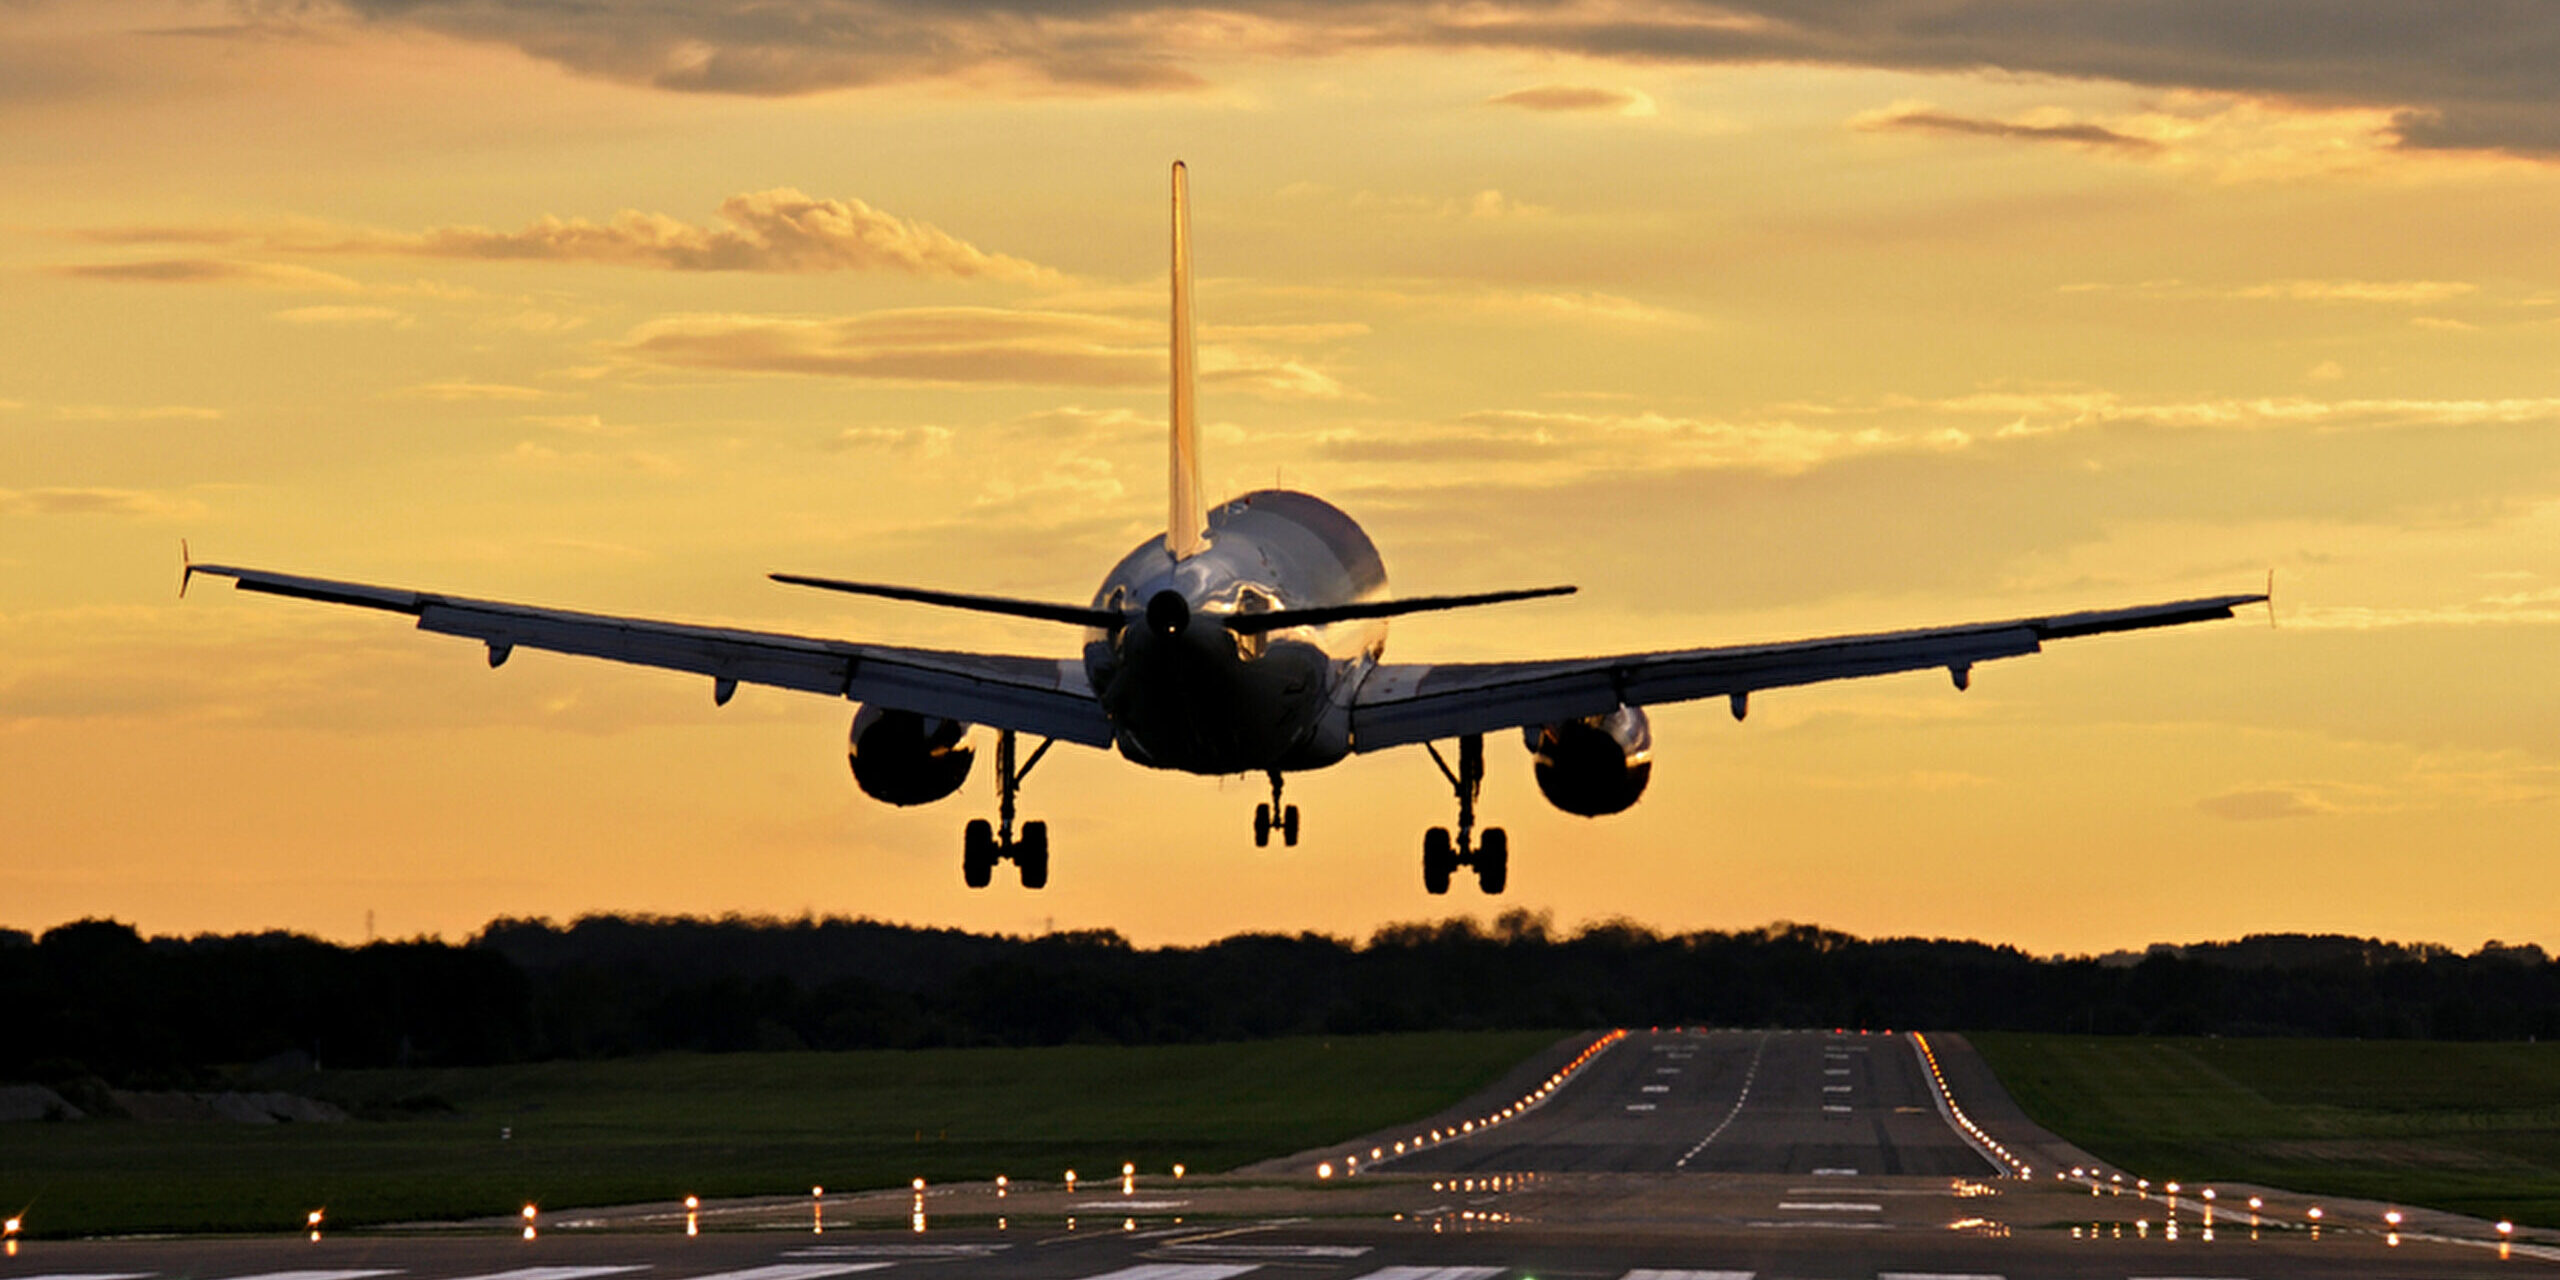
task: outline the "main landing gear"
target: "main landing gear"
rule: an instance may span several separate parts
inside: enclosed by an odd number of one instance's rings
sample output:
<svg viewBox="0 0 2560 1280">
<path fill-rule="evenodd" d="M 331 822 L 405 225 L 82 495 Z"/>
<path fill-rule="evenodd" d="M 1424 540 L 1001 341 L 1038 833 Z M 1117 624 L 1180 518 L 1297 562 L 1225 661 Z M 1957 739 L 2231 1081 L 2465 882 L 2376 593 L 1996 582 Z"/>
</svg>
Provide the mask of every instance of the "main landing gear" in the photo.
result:
<svg viewBox="0 0 2560 1280">
<path fill-rule="evenodd" d="M 1268 775 L 1272 790 L 1270 803 L 1258 805 L 1254 822 L 1255 843 L 1257 847 L 1268 847 L 1271 835 L 1276 831 L 1282 836 L 1284 847 L 1294 847 L 1298 844 L 1299 824 L 1298 808 L 1294 805 L 1282 806 L 1283 774 L 1274 768 Z"/>
<path fill-rule="evenodd" d="M 1432 828 L 1424 834 L 1423 873 L 1425 889 L 1434 896 L 1448 893 L 1453 873 L 1462 866 L 1473 868 L 1481 890 L 1488 895 L 1501 895 L 1507 884 L 1507 833 L 1501 828 L 1486 828 L 1479 841 L 1474 836 L 1475 804 L 1480 794 L 1484 771 L 1482 734 L 1468 734 L 1459 740 L 1459 764 L 1454 772 L 1434 744 L 1426 743 L 1426 749 L 1454 788 L 1458 804 L 1458 822 L 1454 842 L 1449 828 Z"/>
<path fill-rule="evenodd" d="M 992 826 L 984 819 L 971 819 L 964 831 L 963 881 L 973 889 L 990 885 L 996 863 L 1008 859 L 1016 863 L 1023 888 L 1033 890 L 1046 887 L 1049 868 L 1048 830 L 1044 821 L 1034 820 L 1023 823 L 1018 841 L 1014 829 L 1016 798 L 1020 786 L 1053 743 L 1045 739 L 1017 769 L 1017 738 L 1013 730 L 999 732 L 995 766 L 999 788 L 999 826 Z"/>
</svg>

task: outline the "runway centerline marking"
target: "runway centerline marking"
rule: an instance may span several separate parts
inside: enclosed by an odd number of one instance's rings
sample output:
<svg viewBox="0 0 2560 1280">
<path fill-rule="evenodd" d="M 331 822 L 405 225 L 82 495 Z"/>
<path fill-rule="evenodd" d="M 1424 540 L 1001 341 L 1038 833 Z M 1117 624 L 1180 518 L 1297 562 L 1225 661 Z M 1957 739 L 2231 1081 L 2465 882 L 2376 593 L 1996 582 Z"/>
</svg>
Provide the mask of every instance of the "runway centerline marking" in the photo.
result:
<svg viewBox="0 0 2560 1280">
<path fill-rule="evenodd" d="M 1739 1115 L 1750 1095 L 1757 1072 L 1769 1043 L 1769 1033 L 1764 1032 L 1758 1038 L 1740 1090 L 1731 1109 L 1714 1128 L 1675 1162 L 1675 1168 L 1684 1168 L 1701 1152 L 1725 1132 Z"/>
<path fill-rule="evenodd" d="M 1831 1202 L 1810 1201 L 1806 1202 L 1781 1202 L 1776 1206 L 1781 1212 L 1882 1212 L 1884 1207 L 1878 1203 L 1854 1202 Z"/>
<path fill-rule="evenodd" d="M 1195 1256 L 1266 1260 L 1349 1259 L 1364 1256 L 1372 1250 L 1368 1245 L 1350 1245 L 1232 1244 L 1206 1242 L 1197 1244 L 1178 1243 L 1168 1246 L 1169 1251 Z M 1427 1212 L 1445 1212 L 1446 1205 Z"/>
<path fill-rule="evenodd" d="M 905 1260 L 982 1259 L 1012 1247 L 1008 1244 L 935 1244 L 879 1243 L 810 1246 L 786 1251 L 782 1256 L 789 1258 L 876 1258 L 892 1261 Z"/>
<path fill-rule="evenodd" d="M 1506 1268 L 1482 1266 L 1390 1266 L 1367 1274 L 1358 1280 L 1488 1280 L 1502 1272 Z"/>
<path fill-rule="evenodd" d="M 1827 1113 L 1849 1113 L 1854 1110 L 1850 1105 L 1825 1105 L 1822 1110 Z"/>
<path fill-rule="evenodd" d="M 1852 1091 L 1852 1086 L 1846 1085 L 1825 1085 L 1824 1090 L 1825 1094 L 1848 1093 Z"/>
<path fill-rule="evenodd" d="M 1748 1271 L 1657 1269 L 1636 1269 L 1626 1273 L 1620 1280 L 1756 1280 L 1756 1273 Z"/>
<path fill-rule="evenodd" d="M 1878 1272 L 1877 1280 L 2006 1280 L 2002 1275 L 1981 1273 Z"/>
<path fill-rule="evenodd" d="M 1821 1167 L 1811 1170 L 1811 1176 L 1820 1177 L 1854 1177 L 1859 1175 L 1859 1169 L 1852 1167 Z"/>
<path fill-rule="evenodd" d="M 83 1272 L 79 1273 L 44 1273 L 21 1277 L 12 1277 L 12 1280 L 147 1280 L 157 1273 L 145 1272 L 137 1273 Z"/>
<path fill-rule="evenodd" d="M 1668 1093 L 1671 1087 L 1667 1085 L 1647 1085 L 1642 1087 L 1641 1091 L 1648 1094 L 1663 1093 Z"/>
</svg>

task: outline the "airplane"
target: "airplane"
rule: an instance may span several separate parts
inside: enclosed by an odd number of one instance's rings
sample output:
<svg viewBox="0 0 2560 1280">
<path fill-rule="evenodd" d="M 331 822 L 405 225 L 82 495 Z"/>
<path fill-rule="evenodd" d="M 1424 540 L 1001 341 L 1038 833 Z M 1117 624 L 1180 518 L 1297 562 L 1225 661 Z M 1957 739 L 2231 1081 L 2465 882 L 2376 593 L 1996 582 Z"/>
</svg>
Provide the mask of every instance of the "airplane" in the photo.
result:
<svg viewBox="0 0 2560 1280">
<path fill-rule="evenodd" d="M 1171 170 L 1169 509 L 1166 532 L 1133 548 L 1108 572 L 1089 604 L 1048 603 L 785 573 L 768 575 L 785 584 L 1082 627 L 1081 652 L 1061 658 L 928 650 L 595 614 L 186 561 L 179 591 L 198 574 L 234 578 L 236 589 L 413 615 L 420 630 L 481 641 L 494 668 L 520 646 L 710 676 L 715 705 L 726 705 L 742 682 L 853 700 L 848 756 L 858 787 L 876 800 L 906 807 L 952 796 L 973 770 L 972 725 L 994 728 L 997 819 L 970 819 L 962 837 L 963 882 L 984 889 L 1001 861 L 1012 861 L 1026 890 L 1047 885 L 1050 847 L 1045 821 L 1014 822 L 1022 784 L 1055 743 L 1110 749 L 1145 767 L 1211 775 L 1266 774 L 1271 794 L 1252 820 L 1255 844 L 1298 843 L 1299 811 L 1283 801 L 1284 776 L 1389 748 L 1421 743 L 1455 792 L 1456 824 L 1424 833 L 1421 866 L 1426 892 L 1443 895 L 1462 868 L 1490 895 L 1507 888 L 1509 843 L 1503 827 L 1476 828 L 1487 733 L 1522 732 L 1540 791 L 1559 810 L 1591 818 L 1626 811 L 1647 789 L 1653 758 L 1647 707 L 1721 697 L 1740 720 L 1753 693 L 1838 679 L 1942 668 L 1963 691 L 1976 663 L 2037 653 L 2046 641 L 2220 619 L 2268 594 L 2230 595 L 1940 628 L 1555 660 L 1406 665 L 1382 659 L 1390 618 L 1572 593 L 1570 586 L 1394 598 L 1376 545 L 1349 515 L 1314 495 L 1275 487 L 1204 503 L 1196 413 L 1190 213 L 1185 165 Z M 1019 738 L 1042 740 L 1023 759 Z M 1455 740 L 1455 766 L 1437 744 Z"/>
</svg>

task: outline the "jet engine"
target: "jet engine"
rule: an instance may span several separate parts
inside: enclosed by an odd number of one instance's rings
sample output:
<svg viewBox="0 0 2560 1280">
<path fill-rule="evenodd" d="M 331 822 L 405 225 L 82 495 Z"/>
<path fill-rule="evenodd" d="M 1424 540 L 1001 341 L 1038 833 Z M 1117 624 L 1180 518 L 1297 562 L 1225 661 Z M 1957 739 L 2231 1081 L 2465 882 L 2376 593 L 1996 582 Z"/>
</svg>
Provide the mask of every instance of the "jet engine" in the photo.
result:
<svg viewBox="0 0 2560 1280">
<path fill-rule="evenodd" d="M 1594 817 L 1623 812 L 1637 801 L 1649 781 L 1651 740 L 1648 721 L 1640 707 L 1622 706 L 1609 714 L 1527 728 L 1523 734 L 1535 760 L 1535 777 L 1542 792 L 1556 808 L 1579 816 Z"/>
<path fill-rule="evenodd" d="M 967 723 L 869 705 L 859 708 L 850 728 L 849 764 L 859 786 L 869 796 L 892 805 L 913 806 L 941 799 L 956 791 L 969 776 L 975 750 L 964 742 L 970 727 Z"/>
</svg>

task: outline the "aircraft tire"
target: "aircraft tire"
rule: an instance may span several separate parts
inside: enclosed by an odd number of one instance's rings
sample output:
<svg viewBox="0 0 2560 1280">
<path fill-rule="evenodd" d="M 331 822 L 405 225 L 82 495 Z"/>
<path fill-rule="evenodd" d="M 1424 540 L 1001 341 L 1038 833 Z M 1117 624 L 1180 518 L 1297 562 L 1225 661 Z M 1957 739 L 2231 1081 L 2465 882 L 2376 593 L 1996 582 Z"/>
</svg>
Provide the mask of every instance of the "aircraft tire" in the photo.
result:
<svg viewBox="0 0 2560 1280">
<path fill-rule="evenodd" d="M 1489 828 L 1484 831 L 1474 862 L 1480 889 L 1485 895 L 1501 895 L 1507 884 L 1507 834 L 1503 828 Z"/>
<path fill-rule="evenodd" d="M 1268 847 L 1274 825 L 1271 807 L 1267 804 L 1258 804 L 1254 821 L 1254 836 L 1256 848 Z"/>
<path fill-rule="evenodd" d="M 1285 847 L 1294 847 L 1298 844 L 1299 828 L 1299 812 L 1296 806 L 1290 805 L 1285 807 L 1279 826 Z"/>
<path fill-rule="evenodd" d="M 1033 820 L 1024 824 L 1021 838 L 1014 851 L 1022 886 L 1028 890 L 1038 890 L 1046 887 L 1049 873 L 1049 853 L 1048 830 L 1044 821 Z"/>
<path fill-rule="evenodd" d="M 1456 861 L 1449 830 L 1435 827 L 1427 831 L 1424 838 L 1423 871 L 1424 884 L 1427 892 L 1434 895 L 1445 895 L 1449 890 L 1451 877 Z"/>
<path fill-rule="evenodd" d="M 983 819 L 970 820 L 964 831 L 963 873 L 966 886 L 975 889 L 986 888 L 991 882 L 998 856 L 991 824 Z"/>
</svg>

